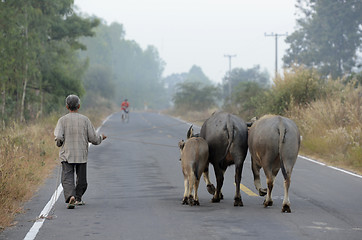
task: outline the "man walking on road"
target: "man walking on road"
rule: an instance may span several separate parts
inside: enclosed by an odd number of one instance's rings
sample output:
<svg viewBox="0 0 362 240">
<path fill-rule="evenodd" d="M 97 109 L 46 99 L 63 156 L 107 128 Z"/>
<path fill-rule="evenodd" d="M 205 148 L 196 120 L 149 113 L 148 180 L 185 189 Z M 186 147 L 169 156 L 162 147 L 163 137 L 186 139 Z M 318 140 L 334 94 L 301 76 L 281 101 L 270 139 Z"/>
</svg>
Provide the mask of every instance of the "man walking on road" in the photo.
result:
<svg viewBox="0 0 362 240">
<path fill-rule="evenodd" d="M 69 113 L 59 119 L 54 132 L 56 144 L 60 148 L 59 157 L 62 164 L 62 176 L 61 180 L 64 191 L 65 202 L 68 203 L 67 208 L 72 210 L 77 205 L 83 205 L 82 197 L 87 188 L 87 182 L 86 173 L 88 150 L 88 142 L 98 146 L 106 137 L 105 135 L 96 133 L 96 132 L 90 120 L 85 116 L 77 112 L 80 107 L 80 100 L 78 96 L 74 95 L 69 95 L 66 99 L 66 107 L 69 111 Z M 74 173 L 76 173 L 76 181 L 74 180 Z"/>
</svg>

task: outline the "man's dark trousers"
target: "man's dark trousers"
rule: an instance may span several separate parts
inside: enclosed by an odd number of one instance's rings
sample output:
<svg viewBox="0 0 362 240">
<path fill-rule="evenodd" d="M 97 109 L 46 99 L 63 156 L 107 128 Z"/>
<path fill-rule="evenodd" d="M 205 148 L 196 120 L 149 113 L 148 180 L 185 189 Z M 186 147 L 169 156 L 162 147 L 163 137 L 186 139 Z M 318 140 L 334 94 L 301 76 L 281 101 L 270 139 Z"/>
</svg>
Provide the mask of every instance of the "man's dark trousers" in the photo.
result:
<svg viewBox="0 0 362 240">
<path fill-rule="evenodd" d="M 63 161 L 62 164 L 62 176 L 61 180 L 63 188 L 65 200 L 66 203 L 70 202 L 69 201 L 71 196 L 74 196 L 76 199 L 76 201 L 81 201 L 82 197 L 85 192 L 87 188 L 87 182 L 86 173 L 87 163 L 70 163 Z M 75 178 L 75 174 L 73 173 L 76 173 L 76 183 L 74 179 Z"/>
</svg>

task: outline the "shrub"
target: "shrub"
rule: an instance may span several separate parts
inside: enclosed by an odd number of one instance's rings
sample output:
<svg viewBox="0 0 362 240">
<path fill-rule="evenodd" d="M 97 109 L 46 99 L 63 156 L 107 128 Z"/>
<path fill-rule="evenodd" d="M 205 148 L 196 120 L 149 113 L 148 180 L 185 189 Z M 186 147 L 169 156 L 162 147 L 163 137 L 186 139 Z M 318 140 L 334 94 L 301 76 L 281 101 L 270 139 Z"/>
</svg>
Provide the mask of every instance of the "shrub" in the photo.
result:
<svg viewBox="0 0 362 240">
<path fill-rule="evenodd" d="M 274 84 L 270 90 L 265 92 L 264 97 L 260 98 L 257 105 L 264 107 L 258 109 L 258 113 L 262 115 L 270 113 L 282 115 L 294 105 L 305 106 L 309 103 L 318 99 L 326 95 L 326 91 L 325 82 L 315 70 L 311 70 L 300 67 L 298 68 L 295 67 L 288 72 L 284 72 L 284 77 L 279 76 L 274 80 Z"/>
<path fill-rule="evenodd" d="M 362 129 L 361 125 L 362 119 L 361 109 L 362 97 L 362 86 L 357 87 L 353 82 L 345 86 L 339 81 L 333 82 L 329 82 L 327 88 L 332 89 L 338 89 L 340 90 L 331 91 L 328 97 L 309 103 L 307 107 L 295 106 L 287 113 L 289 117 L 293 119 L 298 125 L 303 137 L 301 151 L 306 154 L 311 155 L 340 166 L 354 170 L 362 174 Z"/>
<path fill-rule="evenodd" d="M 204 111 L 208 109 L 216 106 L 216 98 L 219 96 L 217 88 L 211 85 L 200 85 L 199 83 L 191 82 L 187 82 L 178 85 L 178 90 L 173 98 L 175 110 L 180 111 Z"/>
<path fill-rule="evenodd" d="M 232 98 L 232 104 L 225 104 L 224 108 L 228 111 L 240 116 L 245 120 L 253 118 L 257 113 L 258 108 L 263 107 L 257 103 L 263 95 L 266 89 L 262 87 L 259 83 L 255 82 L 241 82 L 233 89 Z"/>
</svg>

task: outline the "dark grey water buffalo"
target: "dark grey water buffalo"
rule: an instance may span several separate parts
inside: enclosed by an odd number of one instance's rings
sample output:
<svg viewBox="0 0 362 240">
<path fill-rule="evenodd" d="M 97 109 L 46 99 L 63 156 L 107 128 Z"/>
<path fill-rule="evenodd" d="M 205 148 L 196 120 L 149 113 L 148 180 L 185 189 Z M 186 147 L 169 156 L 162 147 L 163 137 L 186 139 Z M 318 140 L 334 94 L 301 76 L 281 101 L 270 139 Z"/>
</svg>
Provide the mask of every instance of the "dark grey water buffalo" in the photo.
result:
<svg viewBox="0 0 362 240">
<path fill-rule="evenodd" d="M 182 170 L 184 177 L 184 185 L 185 189 L 182 204 L 199 205 L 199 199 L 197 194 L 200 178 L 203 173 L 208 165 L 208 161 L 209 151 L 207 142 L 203 138 L 199 137 L 193 137 L 192 130 L 192 125 L 188 132 L 186 142 L 182 140 L 179 143 L 181 154 L 181 162 Z"/>
<path fill-rule="evenodd" d="M 216 190 L 212 199 L 212 202 L 219 202 L 222 197 L 221 190 L 224 179 L 224 173 L 229 165 L 235 164 L 235 177 L 236 191 L 234 199 L 234 206 L 243 206 L 240 191 L 241 175 L 244 161 L 247 154 L 248 145 L 247 144 L 247 138 L 248 132 L 246 123 L 240 118 L 234 115 L 224 112 L 216 112 L 204 122 L 201 129 L 200 136 L 206 140 L 209 146 L 209 162 L 213 165 L 215 173 L 217 184 Z M 204 176 L 208 176 L 208 172 L 204 172 Z"/>
<path fill-rule="evenodd" d="M 272 196 L 273 183 L 280 168 L 281 168 L 285 180 L 284 183 L 284 197 L 282 209 L 282 212 L 291 212 L 288 191 L 289 189 L 292 170 L 297 158 L 300 145 L 300 135 L 297 125 L 291 120 L 282 116 L 267 115 L 256 121 L 251 127 L 249 131 L 249 136 L 248 140 L 249 150 L 251 154 L 252 168 L 254 176 L 254 183 L 256 188 L 261 196 L 266 194 L 264 205 L 265 207 L 273 205 Z M 260 169 L 263 168 L 267 179 L 267 190 L 261 188 L 260 177 Z"/>
</svg>

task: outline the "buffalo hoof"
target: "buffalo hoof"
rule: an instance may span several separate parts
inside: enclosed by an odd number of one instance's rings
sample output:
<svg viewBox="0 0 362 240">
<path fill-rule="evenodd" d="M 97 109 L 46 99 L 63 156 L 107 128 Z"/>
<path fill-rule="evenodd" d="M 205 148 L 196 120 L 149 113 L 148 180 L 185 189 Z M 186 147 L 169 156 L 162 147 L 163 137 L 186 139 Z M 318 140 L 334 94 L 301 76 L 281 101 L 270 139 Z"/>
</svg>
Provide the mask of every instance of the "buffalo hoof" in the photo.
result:
<svg viewBox="0 0 362 240">
<path fill-rule="evenodd" d="M 183 206 L 184 205 L 188 205 L 189 202 L 188 197 L 184 197 L 182 201 Z"/>
<path fill-rule="evenodd" d="M 208 186 L 207 184 L 207 191 L 212 195 L 214 195 L 216 190 L 214 185 L 213 184 L 209 184 Z"/>
<path fill-rule="evenodd" d="M 193 206 L 195 201 L 195 200 L 191 194 L 188 199 L 188 205 Z"/>
<path fill-rule="evenodd" d="M 282 212 L 292 213 L 291 212 L 291 210 L 289 205 L 283 205 L 281 213 Z"/>
<path fill-rule="evenodd" d="M 192 206 L 199 206 L 200 204 L 198 200 L 193 200 L 191 201 L 190 201 L 189 205 Z"/>
<path fill-rule="evenodd" d="M 220 199 L 223 200 L 224 198 L 223 194 L 221 192 L 220 194 Z"/>
<path fill-rule="evenodd" d="M 264 203 L 263 203 L 265 208 L 269 206 L 273 206 L 273 201 L 272 200 L 268 201 L 265 200 Z"/>
<path fill-rule="evenodd" d="M 259 191 L 259 195 L 261 196 L 265 196 L 267 194 L 267 190 L 265 187 L 264 189 L 260 188 Z"/>
<path fill-rule="evenodd" d="M 234 201 L 234 206 L 243 206 L 243 203 L 241 198 L 235 198 Z"/>
<path fill-rule="evenodd" d="M 213 197 L 211 201 L 213 203 L 219 203 L 220 202 L 220 198 L 217 198 Z"/>
</svg>

